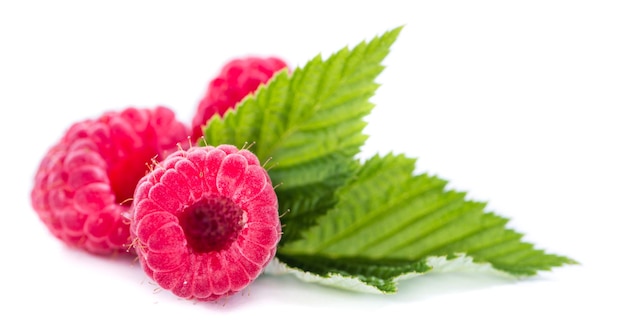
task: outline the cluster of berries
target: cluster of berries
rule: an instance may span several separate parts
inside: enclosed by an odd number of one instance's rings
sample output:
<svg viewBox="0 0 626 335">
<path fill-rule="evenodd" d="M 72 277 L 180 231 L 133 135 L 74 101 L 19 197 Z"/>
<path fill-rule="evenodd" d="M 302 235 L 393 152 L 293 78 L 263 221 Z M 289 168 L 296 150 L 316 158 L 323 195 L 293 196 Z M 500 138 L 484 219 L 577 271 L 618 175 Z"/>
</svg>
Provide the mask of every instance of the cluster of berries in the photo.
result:
<svg viewBox="0 0 626 335">
<path fill-rule="evenodd" d="M 288 65 L 278 58 L 244 57 L 227 63 L 216 78 L 211 80 L 190 127 L 177 119 L 173 111 L 164 107 L 149 109 L 128 108 L 122 111 L 109 111 L 94 119 L 84 120 L 71 125 L 59 141 L 48 150 L 36 172 L 31 197 L 32 207 L 52 234 L 66 244 L 100 256 L 125 252 L 136 254 L 144 271 L 161 287 L 187 299 L 212 300 L 238 292 L 252 282 L 274 256 L 281 233 L 277 200 L 271 180 L 255 155 L 249 151 L 226 144 L 214 146 L 195 146 L 202 133 L 202 127 L 215 114 L 222 115 Z"/>
</svg>

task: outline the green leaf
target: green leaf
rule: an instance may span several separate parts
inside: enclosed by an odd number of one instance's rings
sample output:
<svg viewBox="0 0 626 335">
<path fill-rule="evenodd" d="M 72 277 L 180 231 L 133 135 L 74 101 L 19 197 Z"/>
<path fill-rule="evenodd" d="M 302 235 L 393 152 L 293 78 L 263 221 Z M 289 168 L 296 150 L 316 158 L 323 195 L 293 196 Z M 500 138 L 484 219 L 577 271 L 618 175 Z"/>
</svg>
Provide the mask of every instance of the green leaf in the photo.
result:
<svg viewBox="0 0 626 335">
<path fill-rule="evenodd" d="M 317 217 L 327 212 L 336 202 L 335 193 L 355 172 L 358 167 L 355 157 L 366 140 L 363 130 L 366 124 L 364 118 L 374 107 L 369 101 L 378 87 L 374 80 L 384 68 L 381 64 L 402 28 L 397 28 L 367 42 L 362 42 L 352 49 L 345 48 L 324 60 L 318 56 L 309 61 L 304 67 L 295 69 L 291 75 L 286 71 L 279 73 L 265 86 L 261 86 L 254 95 L 247 98 L 239 104 L 236 110 L 226 113 L 224 118 L 213 117 L 205 127 L 203 144 L 217 145 L 227 143 L 241 147 L 248 143 L 255 142 L 251 149 L 263 162 L 271 158 L 273 166 L 268 171 L 274 183 L 281 184 L 277 189 L 281 212 L 290 211 L 282 220 L 284 228 L 281 243 L 297 239 L 300 231 L 314 224 Z"/>
<path fill-rule="evenodd" d="M 546 253 L 521 240 L 523 235 L 505 227 L 508 220 L 493 213 L 485 212 L 485 203 L 467 200 L 464 193 L 446 189 L 446 180 L 424 174 L 414 175 L 415 161 L 404 156 L 391 154 L 383 157 L 374 156 L 363 164 L 354 178 L 337 192 L 338 200 L 335 206 L 323 216 L 319 217 L 317 224 L 303 233 L 303 238 L 286 244 L 279 249 L 277 258 L 288 266 L 324 277 L 337 275 L 355 278 L 384 292 L 395 292 L 395 279 L 408 273 L 423 273 L 431 269 L 430 260 L 437 257 L 454 258 L 466 255 L 478 263 L 488 263 L 495 269 L 514 275 L 534 275 L 538 271 L 576 262 L 565 257 Z"/>
<path fill-rule="evenodd" d="M 547 253 L 522 240 L 523 235 L 506 227 L 508 220 L 485 210 L 487 204 L 466 199 L 465 193 L 447 189 L 445 180 L 425 174 L 415 175 L 415 160 L 399 155 L 376 156 L 361 164 L 355 158 L 366 139 L 364 117 L 370 113 L 373 107 L 369 100 L 377 89 L 376 78 L 383 69 L 382 62 L 402 28 L 396 28 L 351 49 L 345 47 L 325 60 L 318 56 L 291 73 L 284 70 L 222 118 L 215 117 L 208 122 L 201 144 L 217 145 L 227 143 L 242 147 L 254 142 L 252 149 L 262 162 L 272 159 L 269 174 L 275 184 L 280 184 L 277 191 L 281 212 L 291 211 L 282 218 L 283 232 L 275 263 L 308 278 L 315 277 L 335 283 L 349 281 L 382 292 L 395 292 L 397 279 L 462 264 L 469 264 L 518 276 L 535 274 L 539 271 L 576 262 L 565 257 Z"/>
<path fill-rule="evenodd" d="M 316 274 L 323 278 L 329 278 L 334 275 L 338 275 L 342 277 L 353 278 L 382 292 L 389 293 L 396 291 L 396 279 L 403 275 L 414 273 L 424 273 L 432 269 L 428 264 L 427 260 L 413 261 L 386 259 L 375 260 L 371 259 L 344 257 L 346 258 L 332 258 L 322 255 L 301 255 L 294 257 L 287 254 L 282 254 L 280 261 L 300 271 Z"/>
</svg>

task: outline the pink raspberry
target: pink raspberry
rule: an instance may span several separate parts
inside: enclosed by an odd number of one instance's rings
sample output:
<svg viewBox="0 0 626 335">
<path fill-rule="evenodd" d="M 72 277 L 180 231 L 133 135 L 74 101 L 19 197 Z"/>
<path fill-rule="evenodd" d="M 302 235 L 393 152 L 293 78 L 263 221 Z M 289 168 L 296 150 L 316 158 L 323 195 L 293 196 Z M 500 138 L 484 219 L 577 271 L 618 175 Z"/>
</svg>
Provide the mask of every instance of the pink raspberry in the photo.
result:
<svg viewBox="0 0 626 335">
<path fill-rule="evenodd" d="M 209 301 L 238 292 L 256 279 L 274 256 L 281 234 L 277 198 L 269 176 L 254 154 L 246 150 L 239 150 L 231 145 L 221 145 L 217 147 L 196 147 L 175 152 L 153 167 L 152 171 L 140 180 L 134 194 L 134 201 L 131 224 L 131 236 L 141 264 L 146 274 L 162 287 L 183 298 Z"/>
<path fill-rule="evenodd" d="M 204 97 L 200 101 L 195 115 L 192 122 L 192 138 L 194 141 L 202 136 L 202 128 L 211 117 L 216 114 L 223 116 L 226 111 L 230 108 L 234 108 L 236 104 L 248 95 L 255 92 L 259 85 L 266 83 L 273 77 L 275 73 L 287 67 L 287 64 L 281 59 L 274 57 L 263 58 L 259 57 L 247 57 L 232 60 L 223 66 L 219 75 L 210 82 Z"/>
<path fill-rule="evenodd" d="M 108 111 L 95 120 L 86 120 L 73 124 L 56 144 L 52 146 L 42 160 L 35 175 L 34 186 L 31 192 L 31 201 L 33 208 L 52 234 L 69 245 L 97 254 L 109 254 L 127 250 L 130 240 L 128 218 L 132 197 L 137 182 L 148 170 L 147 164 L 154 158 L 164 157 L 169 152 L 174 152 L 179 141 L 187 140 L 189 129 L 182 123 L 176 120 L 173 112 L 165 107 L 158 107 L 153 110 L 129 108 L 119 112 Z"/>
</svg>

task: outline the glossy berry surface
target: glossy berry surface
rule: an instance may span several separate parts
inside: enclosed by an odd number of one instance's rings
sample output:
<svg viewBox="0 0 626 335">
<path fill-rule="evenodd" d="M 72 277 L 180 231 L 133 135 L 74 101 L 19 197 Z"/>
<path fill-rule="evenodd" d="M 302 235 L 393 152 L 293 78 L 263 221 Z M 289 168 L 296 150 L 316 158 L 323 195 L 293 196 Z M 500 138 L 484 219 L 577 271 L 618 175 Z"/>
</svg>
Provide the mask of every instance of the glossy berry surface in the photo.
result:
<svg viewBox="0 0 626 335">
<path fill-rule="evenodd" d="M 192 122 L 192 139 L 196 140 L 202 136 L 202 127 L 206 124 L 209 119 L 215 115 L 223 116 L 230 108 L 234 108 L 243 99 L 250 94 L 254 93 L 261 84 L 265 84 L 273 77 L 275 73 L 283 69 L 288 68 L 286 62 L 276 57 L 245 57 L 231 60 L 223 66 L 218 76 L 211 80 L 209 84 L 206 92 L 199 104 L 195 115 Z"/>
<path fill-rule="evenodd" d="M 72 124 L 61 139 L 48 150 L 37 169 L 31 194 L 31 203 L 37 214 L 53 235 L 69 245 L 97 254 L 109 254 L 126 251 L 130 242 L 128 217 L 134 190 L 138 181 L 147 171 L 147 164 L 153 159 L 159 159 L 176 150 L 178 142 L 188 141 L 189 128 L 177 120 L 173 112 L 165 107 L 152 109 L 128 108 L 120 112 L 114 111 L 106 112 L 96 119 L 86 120 Z"/>
<path fill-rule="evenodd" d="M 240 291 L 256 279 L 275 254 L 281 233 L 277 198 L 269 176 L 253 153 L 228 145 L 196 147 L 175 152 L 154 166 L 151 172 L 141 179 L 135 192 L 132 212 L 131 231 L 134 245 L 144 270 L 157 284 L 179 296 L 187 299 L 214 300 Z"/>
</svg>

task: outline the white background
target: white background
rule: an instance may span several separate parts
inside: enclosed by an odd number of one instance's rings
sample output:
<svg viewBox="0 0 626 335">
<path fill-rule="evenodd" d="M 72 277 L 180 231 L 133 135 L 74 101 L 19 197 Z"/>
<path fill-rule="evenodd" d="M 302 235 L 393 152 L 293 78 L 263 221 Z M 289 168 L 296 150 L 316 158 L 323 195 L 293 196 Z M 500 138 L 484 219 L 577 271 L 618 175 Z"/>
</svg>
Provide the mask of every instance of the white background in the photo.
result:
<svg viewBox="0 0 626 335">
<path fill-rule="evenodd" d="M 626 11 L 622 1 L 385 1 L 218 1 L 212 2 L 108 1 L 97 4 L 75 1 L 4 1 L 0 6 L 0 131 L 2 149 L 0 199 L 3 218 L 0 227 L 0 333 L 28 333 L 39 329 L 70 334 L 192 333 L 256 332 L 301 333 L 371 332 L 525 334 L 569 333 L 626 334 L 624 323 L 624 241 L 626 218 L 626 131 Z M 562 267 L 527 280 L 513 281 L 481 274 L 432 274 L 400 283 L 399 294 L 384 296 L 352 293 L 304 283 L 292 277 L 262 276 L 242 294 L 218 303 L 197 303 L 181 300 L 151 284 L 138 266 L 124 259 L 102 259 L 69 249 L 51 237 L 28 204 L 33 174 L 42 156 L 72 122 L 95 117 L 105 110 L 163 105 L 173 108 L 181 120 L 189 122 L 209 80 L 228 59 L 249 54 L 281 56 L 295 68 L 321 52 L 325 56 L 347 45 L 351 46 L 401 25 L 405 27 L 385 62 L 387 68 L 377 81 L 382 84 L 373 100 L 377 105 L 370 118 L 364 156 L 392 151 L 419 158 L 417 171 L 434 173 L 450 181 L 451 187 L 467 191 L 470 198 L 489 202 L 489 208 L 511 219 L 510 225 L 539 247 L 577 259 L 582 265 Z"/>
</svg>

